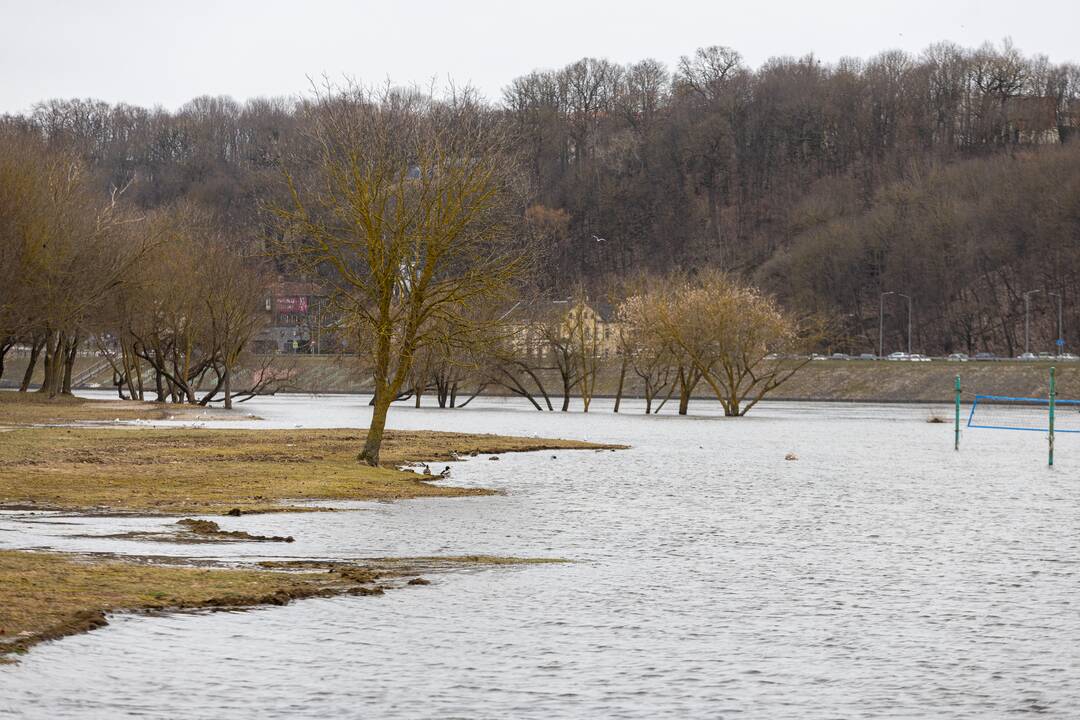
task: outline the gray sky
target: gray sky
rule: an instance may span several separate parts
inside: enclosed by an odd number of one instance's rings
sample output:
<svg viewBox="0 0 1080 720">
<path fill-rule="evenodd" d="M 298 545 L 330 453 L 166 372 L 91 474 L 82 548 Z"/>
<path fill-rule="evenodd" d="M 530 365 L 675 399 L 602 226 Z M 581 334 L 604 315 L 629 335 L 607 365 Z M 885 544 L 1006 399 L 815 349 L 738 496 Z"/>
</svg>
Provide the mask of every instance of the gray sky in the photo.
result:
<svg viewBox="0 0 1080 720">
<path fill-rule="evenodd" d="M 66 0 L 0 0 L 0 112 L 26 111 L 36 101 L 56 97 L 91 97 L 110 101 L 173 108 L 200 94 L 228 94 L 240 100 L 259 95 L 294 95 L 307 91 L 309 75 L 351 76 L 365 82 L 426 83 L 434 77 L 472 83 L 493 100 L 513 77 L 537 68 L 555 68 L 585 56 L 604 57 L 621 63 L 652 57 L 670 64 L 700 46 L 717 44 L 735 47 L 753 67 L 775 55 L 800 55 L 810 52 L 829 62 L 844 56 L 866 57 L 896 47 L 915 52 L 940 39 L 971 46 L 1009 36 L 1023 52 L 1046 54 L 1053 62 L 1080 61 L 1080 0 L 1049 0 L 1027 4 L 1001 0 L 814 1 L 810 0 L 648 0 L 590 2 L 586 0 L 459 0 L 455 2 L 336 0 L 108 0 L 101 2 Z"/>
</svg>

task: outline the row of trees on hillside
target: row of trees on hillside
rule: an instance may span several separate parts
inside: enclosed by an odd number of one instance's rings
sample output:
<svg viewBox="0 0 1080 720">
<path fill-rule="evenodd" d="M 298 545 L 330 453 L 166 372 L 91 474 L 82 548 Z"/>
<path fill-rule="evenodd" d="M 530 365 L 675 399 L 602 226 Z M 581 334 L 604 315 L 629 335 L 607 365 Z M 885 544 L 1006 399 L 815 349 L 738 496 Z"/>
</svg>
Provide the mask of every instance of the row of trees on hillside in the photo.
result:
<svg viewBox="0 0 1080 720">
<path fill-rule="evenodd" d="M 505 156 L 522 170 L 516 180 L 527 223 L 520 229 L 546 258 L 530 281 L 540 293 L 566 298 L 582 285 L 594 296 L 616 276 L 718 267 L 790 296 L 774 279 L 779 270 L 805 276 L 817 274 L 822 224 L 843 217 L 849 220 L 889 202 L 896 186 L 917 185 L 946 166 L 978 166 L 982 158 L 1038 158 L 1056 153 L 1033 150 L 1048 144 L 1069 144 L 1080 126 L 1080 69 L 1024 54 L 1008 43 L 972 48 L 940 43 L 917 55 L 894 51 L 827 65 L 812 57 L 772 59 L 757 69 L 746 65 L 736 50 L 720 46 L 700 48 L 672 67 L 648 59 L 623 65 L 591 58 L 510 80 L 498 104 L 477 102 L 505 138 Z M 43 102 L 26 116 L 5 117 L 0 124 L 39 134 L 51 150 L 78 156 L 89 185 L 103 196 L 120 187 L 133 210 L 145 212 L 186 202 L 207 210 L 232 244 L 257 240 L 266 251 L 281 239 L 280 220 L 262 209 L 291 206 L 290 190 L 281 180 L 282 158 L 318 155 L 317 96 L 298 100 L 260 99 L 241 104 L 227 98 L 197 98 L 175 112 L 75 99 Z M 911 289 L 920 281 L 919 268 L 904 258 L 920 255 L 923 226 L 910 214 L 896 220 L 888 247 L 875 260 L 856 298 L 847 282 L 803 282 L 800 302 L 849 319 L 839 340 L 859 341 L 873 321 L 873 291 Z M 918 290 L 923 351 L 933 352 L 964 345 L 951 309 L 940 311 Z M 1007 242 L 992 254 L 993 273 L 1036 275 L 1023 243 Z M 975 342 L 1004 353 L 1017 325 L 972 335 Z M 1060 222 L 1040 228 L 1059 244 L 1073 237 L 1076 225 Z M 1033 206 L 1024 204 L 1009 227 L 1037 225 Z M 970 303 L 975 294 L 964 289 L 941 298 L 945 305 Z M 1005 183 L 1027 182 L 1030 175 L 1019 172 Z"/>
<path fill-rule="evenodd" d="M 566 214 L 566 227 L 552 234 L 556 257 L 548 283 L 565 287 L 587 276 L 643 268 L 665 271 L 673 261 L 685 267 L 706 266 L 743 270 L 759 266 L 780 250 L 798 241 L 811 198 L 828 199 L 839 191 L 850 207 L 865 207 L 881 187 L 939 162 L 1011 151 L 1018 147 L 1067 141 L 1080 126 L 1080 67 L 1050 64 L 1044 57 L 1026 57 L 1008 42 L 969 49 L 943 42 L 917 56 L 890 50 L 867 60 L 847 59 L 830 66 L 812 57 L 772 59 L 759 68 L 747 67 L 736 50 L 725 47 L 703 47 L 671 68 L 650 59 L 625 65 L 587 58 L 557 70 L 537 72 L 515 79 L 505 91 L 504 104 L 529 172 L 538 205 Z M 606 243 L 586 242 L 595 235 Z"/>
<path fill-rule="evenodd" d="M 242 245 L 226 235 L 212 215 L 185 202 L 152 210 L 134 209 L 124 196 L 126 187 L 114 187 L 108 194 L 97 191 L 81 156 L 68 150 L 48 148 L 38 135 L 11 129 L 0 133 L 0 266 L 5 270 L 0 289 L 0 378 L 7 355 L 16 345 L 27 348 L 29 359 L 18 389 L 26 393 L 39 363 L 44 368 L 40 392 L 50 397 L 71 392 L 73 370 L 78 353 L 88 350 L 112 366 L 116 385 L 135 398 L 145 398 L 144 382 L 152 382 L 158 399 L 205 404 L 223 391 L 226 404 L 232 403 L 232 371 L 263 319 L 259 309 L 265 285 L 260 260 L 241 254 Z M 210 391 L 199 393 L 208 376 L 217 378 Z"/>
<path fill-rule="evenodd" d="M 1030 293 L 1032 350 L 1053 350 L 1060 331 L 1072 352 L 1080 346 L 1080 182 L 1080 143 L 1031 155 L 991 157 L 936 168 L 882 188 L 868 208 L 847 208 L 842 187 L 831 201 L 817 204 L 814 223 L 808 223 L 797 244 L 775 255 L 757 271 L 758 283 L 778 294 L 786 305 L 829 314 L 839 320 L 831 347 L 850 352 L 876 351 L 882 307 L 886 341 L 893 347 L 903 347 L 907 324 L 907 304 L 880 295 L 888 291 L 901 292 L 912 297 L 914 346 L 946 353 L 993 350 L 1010 357 L 1025 351 L 1025 294 Z"/>
</svg>

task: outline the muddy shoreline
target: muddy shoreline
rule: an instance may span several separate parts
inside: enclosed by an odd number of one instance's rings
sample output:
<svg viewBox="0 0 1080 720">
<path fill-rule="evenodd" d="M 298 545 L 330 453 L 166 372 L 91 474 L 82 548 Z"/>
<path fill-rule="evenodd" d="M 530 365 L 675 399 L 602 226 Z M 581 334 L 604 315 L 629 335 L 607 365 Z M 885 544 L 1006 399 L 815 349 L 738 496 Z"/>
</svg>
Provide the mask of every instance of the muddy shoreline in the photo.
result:
<svg viewBox="0 0 1080 720">
<path fill-rule="evenodd" d="M 384 467 L 359 466 L 354 456 L 364 430 L 252 430 L 148 427 L 130 420 L 153 419 L 163 408 L 126 402 L 124 420 L 114 416 L 118 403 L 75 399 L 52 402 L 27 397 L 0 402 L 0 424 L 8 423 L 0 449 L 0 509 L 24 513 L 49 512 L 36 523 L 63 523 L 63 517 L 182 517 L 163 529 L 117 531 L 80 537 L 190 544 L 293 543 L 294 537 L 224 529 L 205 515 L 235 516 L 260 513 L 328 511 L 332 508 L 292 503 L 328 501 L 389 501 L 421 497 L 471 497 L 495 494 L 492 490 L 441 484 L 426 464 L 486 455 L 542 450 L 612 450 L 616 447 L 571 441 L 426 431 L 389 431 L 384 440 Z M 360 559 L 355 561 L 307 559 L 229 564 L 192 558 L 56 552 L 41 550 L 0 550 L 0 662 L 8 662 L 40 643 L 104 627 L 111 614 L 240 610 L 320 597 L 380 595 L 389 590 L 431 584 L 423 575 L 470 567 L 552 562 L 548 560 L 480 556 Z M 68 421 L 46 427 L 38 422 L 44 417 Z"/>
<path fill-rule="evenodd" d="M 0 589 L 0 599 L 7 608 L 0 610 L 0 664 L 10 664 L 41 643 L 91 631 L 107 626 L 110 615 L 121 614 L 163 615 L 168 613 L 237 611 L 272 606 L 282 606 L 298 600 L 350 596 L 379 596 L 388 591 L 432 585 L 426 575 L 450 572 L 461 568 L 541 564 L 566 562 L 560 559 L 471 556 L 360 559 L 355 561 L 309 559 L 233 564 L 203 559 L 54 553 L 43 551 L 0 551 L 0 587 L 16 585 L 10 574 L 20 569 L 48 567 L 63 574 L 77 573 L 93 575 L 100 568 L 104 583 L 117 583 L 116 570 L 127 571 L 128 580 L 121 576 L 120 584 L 144 584 L 146 572 L 163 577 L 169 583 L 169 574 L 180 574 L 178 595 L 163 597 L 161 593 L 145 593 L 141 587 L 132 589 L 139 597 L 113 603 L 87 599 L 82 607 L 73 608 L 30 630 L 5 614 L 14 603 L 31 604 L 46 598 L 3 598 L 8 591 Z M 182 584 L 192 573 L 245 574 L 266 582 L 250 592 L 200 592 L 184 595 Z M 49 591 L 68 593 L 71 589 L 59 585 Z"/>
<path fill-rule="evenodd" d="M 384 438 L 382 467 L 361 466 L 354 458 L 364 430 L 348 429 L 293 430 L 275 429 L 258 430 L 130 427 L 104 429 L 23 427 L 6 433 L 0 447 L 0 508 L 74 511 L 97 514 L 122 513 L 175 516 L 231 516 L 271 512 L 310 512 L 324 510 L 319 501 L 387 501 L 427 497 L 463 497 L 495 494 L 491 489 L 456 486 L 439 475 L 398 469 L 461 459 L 470 456 L 544 450 L 612 450 L 612 446 L 573 441 L 429 431 L 388 431 Z"/>
</svg>

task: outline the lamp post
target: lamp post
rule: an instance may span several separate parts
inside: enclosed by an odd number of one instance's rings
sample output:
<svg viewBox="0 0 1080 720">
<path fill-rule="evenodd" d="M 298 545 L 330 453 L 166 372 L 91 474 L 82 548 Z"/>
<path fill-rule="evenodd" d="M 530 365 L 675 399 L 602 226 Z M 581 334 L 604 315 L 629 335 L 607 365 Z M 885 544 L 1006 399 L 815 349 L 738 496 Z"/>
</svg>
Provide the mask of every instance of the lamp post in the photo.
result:
<svg viewBox="0 0 1080 720">
<path fill-rule="evenodd" d="M 1062 317 L 1062 294 L 1059 292 L 1050 292 L 1047 294 L 1057 298 L 1058 314 L 1058 330 L 1055 344 L 1057 348 L 1057 355 L 1060 356 L 1064 353 L 1064 343 Z"/>
<path fill-rule="evenodd" d="M 878 358 L 883 358 L 883 316 L 884 300 L 885 296 L 896 294 L 894 291 L 888 291 L 881 293 L 879 303 L 879 337 Z"/>
<path fill-rule="evenodd" d="M 1030 296 L 1041 292 L 1042 291 L 1037 289 L 1024 292 L 1025 312 L 1025 355 L 1030 354 Z"/>
<path fill-rule="evenodd" d="M 907 341 L 907 354 L 910 360 L 912 348 L 912 299 L 910 296 L 903 293 L 897 293 L 897 295 L 906 299 L 908 306 L 908 318 Z"/>
<path fill-rule="evenodd" d="M 879 304 L 879 358 L 883 356 L 883 317 L 884 297 L 887 295 L 897 295 L 906 299 L 908 306 L 907 354 L 910 358 L 911 353 L 912 339 L 912 298 L 906 294 L 893 291 L 889 291 L 881 293 Z"/>
</svg>

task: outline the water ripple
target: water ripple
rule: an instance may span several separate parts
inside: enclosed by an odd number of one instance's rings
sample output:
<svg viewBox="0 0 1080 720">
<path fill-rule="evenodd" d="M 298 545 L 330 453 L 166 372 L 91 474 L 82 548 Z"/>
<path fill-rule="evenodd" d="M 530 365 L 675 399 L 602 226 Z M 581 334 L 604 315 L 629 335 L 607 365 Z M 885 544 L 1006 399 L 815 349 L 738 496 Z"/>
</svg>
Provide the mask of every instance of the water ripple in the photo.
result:
<svg viewBox="0 0 1080 720">
<path fill-rule="evenodd" d="M 437 576 L 433 586 L 376 597 L 319 599 L 241 613 L 119 616 L 104 630 L 37 647 L 18 666 L 0 668 L 0 716 L 35 718 L 559 717 L 904 718 L 980 718 L 1032 713 L 1047 717 L 1075 717 L 1080 709 L 1080 616 L 1074 607 L 1080 559 L 1079 447 L 1059 442 L 1058 469 L 1044 468 L 1044 443 L 1032 433 L 965 432 L 961 453 L 952 452 L 950 427 L 925 423 L 926 408 L 765 404 L 755 416 L 727 421 L 703 403 L 697 418 L 603 413 L 544 414 L 490 399 L 462 411 L 394 409 L 392 426 L 567 437 L 632 444 L 627 452 L 571 452 L 504 455 L 501 462 L 453 463 L 452 483 L 506 490 L 502 496 L 360 505 L 362 512 L 223 518 L 222 527 L 298 538 L 274 557 L 344 558 L 469 553 L 568 557 L 576 563 L 472 570 Z M 0 547 L 48 546 L 76 550 L 263 558 L 266 545 L 175 546 L 73 537 L 134 529 L 159 529 L 169 522 L 151 518 L 57 518 L 11 514 L 1 521 Z M 362 397 L 283 397 L 250 402 L 267 427 L 365 425 L 368 410 Z"/>
</svg>

